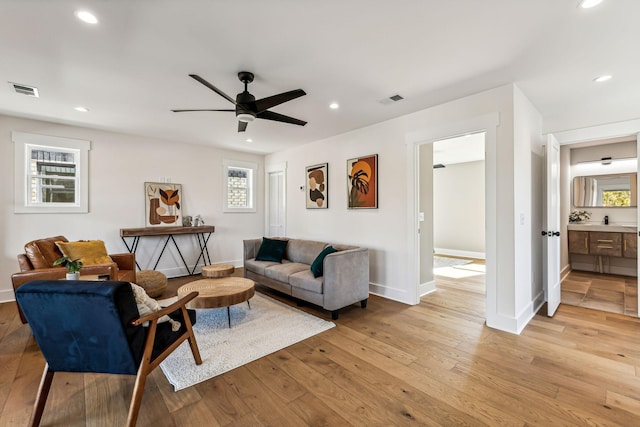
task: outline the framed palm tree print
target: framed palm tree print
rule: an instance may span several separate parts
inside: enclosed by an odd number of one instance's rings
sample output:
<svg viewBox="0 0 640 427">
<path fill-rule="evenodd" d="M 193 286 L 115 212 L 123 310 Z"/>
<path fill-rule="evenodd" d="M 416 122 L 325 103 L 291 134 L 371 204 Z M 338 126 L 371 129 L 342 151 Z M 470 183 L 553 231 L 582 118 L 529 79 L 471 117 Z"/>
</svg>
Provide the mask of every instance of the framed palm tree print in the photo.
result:
<svg viewBox="0 0 640 427">
<path fill-rule="evenodd" d="M 348 196 L 348 209 L 367 209 L 378 208 L 378 166 L 377 161 L 379 155 L 375 154 L 347 160 L 347 172 L 348 178 L 347 182 Z"/>
</svg>

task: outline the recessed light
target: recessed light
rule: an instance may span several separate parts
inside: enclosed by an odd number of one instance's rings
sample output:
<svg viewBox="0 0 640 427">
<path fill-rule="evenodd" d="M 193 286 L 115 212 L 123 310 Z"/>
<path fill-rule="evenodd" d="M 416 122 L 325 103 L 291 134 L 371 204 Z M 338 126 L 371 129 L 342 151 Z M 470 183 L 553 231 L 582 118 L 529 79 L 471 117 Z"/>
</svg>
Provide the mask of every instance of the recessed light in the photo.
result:
<svg viewBox="0 0 640 427">
<path fill-rule="evenodd" d="M 91 24 L 97 24 L 98 20 L 96 16 L 91 13 L 87 11 L 82 11 L 80 10 L 75 12 L 76 17 L 86 23 Z"/>
<path fill-rule="evenodd" d="M 339 108 L 339 104 L 336 102 L 332 102 L 329 106 L 330 109 L 337 109 Z"/>
<path fill-rule="evenodd" d="M 250 143 L 254 141 L 250 138 L 247 138 L 245 141 L 248 143 Z"/>
<path fill-rule="evenodd" d="M 77 111 L 82 112 L 88 112 L 89 110 L 88 108 L 80 106 L 73 108 Z"/>
<path fill-rule="evenodd" d="M 604 0 L 582 0 L 579 5 L 582 8 L 587 9 L 592 8 L 600 4 Z"/>
<path fill-rule="evenodd" d="M 598 77 L 593 80 L 594 82 L 598 82 L 598 83 L 607 81 L 611 79 L 613 77 L 610 75 L 603 75 Z"/>
</svg>

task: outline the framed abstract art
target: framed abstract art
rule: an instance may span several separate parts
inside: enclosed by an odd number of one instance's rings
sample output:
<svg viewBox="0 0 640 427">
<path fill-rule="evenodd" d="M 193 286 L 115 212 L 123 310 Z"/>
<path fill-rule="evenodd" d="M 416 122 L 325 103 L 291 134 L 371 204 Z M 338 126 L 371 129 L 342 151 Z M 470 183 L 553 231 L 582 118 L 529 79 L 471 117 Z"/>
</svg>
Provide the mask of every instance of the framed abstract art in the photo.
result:
<svg viewBox="0 0 640 427">
<path fill-rule="evenodd" d="M 347 174 L 348 206 L 349 209 L 369 209 L 378 208 L 378 166 L 377 161 L 379 155 L 375 154 L 347 160 Z"/>
<path fill-rule="evenodd" d="M 306 206 L 307 209 L 328 209 L 328 163 L 325 163 L 306 167 L 305 169 L 306 191 L 305 190 Z"/>
<path fill-rule="evenodd" d="M 145 194 L 145 224 L 147 227 L 156 226 L 178 226 L 182 225 L 182 212 L 181 208 L 182 196 L 182 184 L 144 182 Z"/>
</svg>

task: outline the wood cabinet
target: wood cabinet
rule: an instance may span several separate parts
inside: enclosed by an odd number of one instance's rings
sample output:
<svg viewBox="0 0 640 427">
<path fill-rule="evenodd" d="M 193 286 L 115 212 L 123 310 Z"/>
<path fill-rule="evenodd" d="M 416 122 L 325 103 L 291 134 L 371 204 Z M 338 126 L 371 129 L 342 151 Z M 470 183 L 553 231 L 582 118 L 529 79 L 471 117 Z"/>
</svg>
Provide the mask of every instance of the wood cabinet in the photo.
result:
<svg viewBox="0 0 640 427">
<path fill-rule="evenodd" d="M 638 236 L 634 233 L 623 233 L 623 256 L 627 258 L 637 258 L 637 250 Z"/>
<path fill-rule="evenodd" d="M 569 230 L 568 235 L 569 253 L 584 254 L 589 254 L 589 231 L 573 231 Z"/>
<path fill-rule="evenodd" d="M 602 232 L 589 232 L 589 254 L 593 255 L 597 255 L 618 257 L 622 257 L 622 233 Z"/>
<path fill-rule="evenodd" d="M 637 250 L 638 238 L 637 234 L 633 233 L 618 231 L 600 231 L 568 230 L 568 240 L 569 254 L 576 256 L 571 258 L 572 269 L 591 271 L 605 272 L 606 265 L 608 272 L 612 273 L 612 268 L 617 269 L 613 274 L 636 275 L 631 273 L 635 267 L 630 266 L 628 262 L 624 264 L 624 258 L 629 260 L 638 258 Z M 593 256 L 592 261 L 588 263 L 594 266 L 592 267 L 585 263 L 584 259 L 578 259 L 583 255 Z M 612 263 L 612 259 L 618 258 L 621 259 Z"/>
</svg>

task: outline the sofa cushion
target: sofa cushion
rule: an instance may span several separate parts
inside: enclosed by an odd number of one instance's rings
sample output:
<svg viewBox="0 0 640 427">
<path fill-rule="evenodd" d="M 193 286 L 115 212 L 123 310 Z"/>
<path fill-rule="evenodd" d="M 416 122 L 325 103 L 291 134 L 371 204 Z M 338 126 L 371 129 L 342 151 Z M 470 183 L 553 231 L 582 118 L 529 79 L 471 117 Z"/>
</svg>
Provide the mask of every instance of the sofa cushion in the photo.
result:
<svg viewBox="0 0 640 427">
<path fill-rule="evenodd" d="M 244 268 L 247 270 L 263 276 L 265 276 L 265 269 L 274 265 L 278 265 L 278 263 L 270 261 L 258 261 L 253 258 L 244 261 Z"/>
<path fill-rule="evenodd" d="M 322 276 L 315 278 L 310 270 L 301 271 L 291 275 L 289 278 L 289 284 L 293 287 L 300 289 L 317 293 L 322 294 L 323 290 L 323 278 Z"/>
<path fill-rule="evenodd" d="M 301 263 L 311 265 L 320 252 L 328 245 L 323 242 L 295 239 L 290 239 L 286 249 L 286 258 L 293 262 Z"/>
<path fill-rule="evenodd" d="M 79 259 L 84 265 L 91 265 L 108 264 L 113 262 L 111 258 L 108 256 L 106 248 L 102 240 L 91 240 L 89 241 L 66 242 L 62 241 L 55 242 L 56 244 L 64 256 L 68 257 L 71 260 Z"/>
<path fill-rule="evenodd" d="M 310 266 L 310 270 L 315 278 L 319 277 L 323 275 L 323 263 L 326 256 L 332 253 L 337 252 L 337 250 L 331 246 L 329 246 L 323 249 Z"/>
<path fill-rule="evenodd" d="M 34 269 L 40 269 L 53 267 L 53 263 L 62 256 L 62 255 L 55 242 L 60 241 L 67 242 L 68 240 L 63 236 L 57 236 L 48 238 L 35 240 L 27 243 L 24 247 L 25 253 Z M 59 268 L 65 268 L 61 264 Z"/>
<path fill-rule="evenodd" d="M 265 276 L 268 278 L 279 281 L 285 283 L 289 283 L 289 276 L 298 272 L 308 270 L 310 268 L 308 264 L 297 263 L 291 262 L 280 264 L 276 264 L 265 269 Z"/>
<path fill-rule="evenodd" d="M 284 257 L 288 241 L 284 240 L 274 239 L 269 239 L 265 237 L 262 241 L 262 243 L 255 258 L 256 260 L 261 261 L 271 261 L 280 263 Z"/>
</svg>

